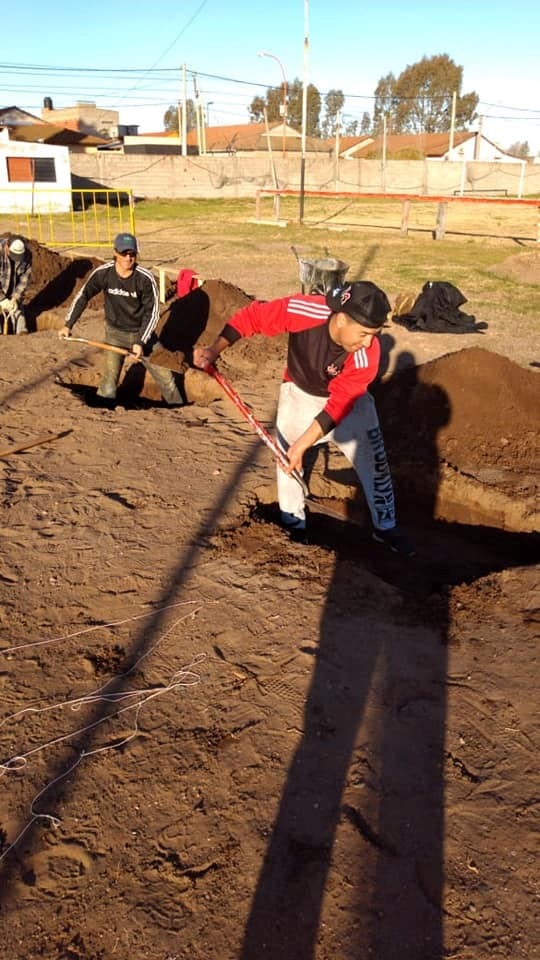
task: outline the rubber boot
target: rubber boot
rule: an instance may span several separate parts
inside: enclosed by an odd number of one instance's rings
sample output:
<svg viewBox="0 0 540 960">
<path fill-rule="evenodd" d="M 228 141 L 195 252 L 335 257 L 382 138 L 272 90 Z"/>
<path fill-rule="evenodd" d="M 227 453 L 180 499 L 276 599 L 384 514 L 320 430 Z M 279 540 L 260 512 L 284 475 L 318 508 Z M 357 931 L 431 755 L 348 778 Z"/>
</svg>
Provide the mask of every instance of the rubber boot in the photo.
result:
<svg viewBox="0 0 540 960">
<path fill-rule="evenodd" d="M 20 307 L 15 310 L 13 314 L 15 329 L 15 333 L 18 335 L 24 334 L 28 334 L 25 315 L 22 309 Z"/>
<path fill-rule="evenodd" d="M 97 390 L 97 395 L 103 398 L 112 399 L 116 399 L 117 386 L 120 373 L 124 358 L 122 355 L 111 352 L 106 352 L 104 356 L 104 361 L 102 374 L 99 386 Z"/>
<path fill-rule="evenodd" d="M 159 388 L 163 398 L 169 406 L 183 406 L 184 402 L 174 378 L 173 372 L 167 368 L 148 363 L 147 362 L 146 366 L 149 373 L 155 381 Z"/>
</svg>

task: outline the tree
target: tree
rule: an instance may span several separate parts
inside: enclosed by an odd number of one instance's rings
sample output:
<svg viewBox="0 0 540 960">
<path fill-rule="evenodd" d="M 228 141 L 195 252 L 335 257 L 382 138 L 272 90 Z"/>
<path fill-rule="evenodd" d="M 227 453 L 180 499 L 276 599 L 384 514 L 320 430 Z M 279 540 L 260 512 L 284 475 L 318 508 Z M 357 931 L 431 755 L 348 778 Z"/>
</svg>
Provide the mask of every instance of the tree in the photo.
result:
<svg viewBox="0 0 540 960">
<path fill-rule="evenodd" d="M 475 92 L 461 95 L 463 68 L 459 66 L 446 54 L 424 57 L 420 61 L 406 67 L 396 79 L 391 72 L 380 80 L 375 91 L 374 126 L 377 133 L 381 133 L 383 117 L 386 117 L 387 127 L 394 133 L 410 132 L 417 133 L 445 132 L 450 129 L 453 93 L 457 93 L 454 129 L 463 130 L 476 119 L 476 110 L 479 98 Z"/>
<path fill-rule="evenodd" d="M 264 120 L 264 112 L 267 107 L 267 101 L 261 96 L 256 96 L 249 106 L 250 122 L 259 123 Z M 267 90 L 267 98 L 269 92 Z"/>
<path fill-rule="evenodd" d="M 248 108 L 250 122 L 263 122 L 265 108 L 269 124 L 279 123 L 281 119 L 280 107 L 283 102 L 283 83 L 278 87 L 267 87 L 266 97 L 257 96 L 253 99 Z M 302 125 L 302 108 L 303 86 L 302 81 L 297 78 L 288 85 L 287 110 L 287 123 L 294 128 L 300 130 Z M 321 108 L 321 98 L 318 89 L 310 83 L 307 88 L 307 106 L 306 133 L 310 136 L 317 137 L 320 133 L 319 125 Z"/>
<path fill-rule="evenodd" d="M 169 106 L 163 117 L 164 130 L 172 132 L 179 133 L 179 107 L 181 108 L 183 105 L 180 101 L 178 105 L 173 104 Z M 187 115 L 187 131 L 196 128 L 196 111 L 194 103 L 192 99 L 186 99 Z"/>
<path fill-rule="evenodd" d="M 370 114 L 368 112 L 364 112 L 362 116 L 362 120 L 360 126 L 360 134 L 365 136 L 369 136 L 372 132 L 372 122 Z"/>
<path fill-rule="evenodd" d="M 284 85 L 282 84 L 278 87 L 268 87 L 266 93 L 266 97 L 256 96 L 251 103 L 249 107 L 250 117 L 250 122 L 263 122 L 264 118 L 265 108 L 268 122 L 272 124 L 281 122 L 282 116 L 282 110 L 284 99 Z M 287 101 L 288 105 L 290 101 L 290 96 L 288 93 Z M 289 116 L 289 107 L 287 112 Z"/>
<path fill-rule="evenodd" d="M 393 73 L 389 73 L 380 79 L 375 90 L 375 97 L 373 119 L 373 131 L 376 136 L 382 134 L 384 117 L 389 121 L 392 128 L 394 128 L 394 119 L 398 104 L 395 94 L 395 90 L 397 81 Z"/>
<path fill-rule="evenodd" d="M 345 99 L 343 92 L 340 90 L 331 89 L 326 95 L 324 99 L 325 114 L 321 126 L 321 132 L 323 137 L 329 137 L 334 135 L 339 122 L 340 115 L 344 105 Z"/>
<path fill-rule="evenodd" d="M 521 142 L 517 141 L 510 146 L 507 151 L 511 155 L 525 159 L 530 156 L 530 149 L 528 141 Z"/>
<path fill-rule="evenodd" d="M 357 120 L 352 120 L 347 122 L 342 131 L 343 136 L 358 136 L 358 130 L 359 124 Z"/>
</svg>

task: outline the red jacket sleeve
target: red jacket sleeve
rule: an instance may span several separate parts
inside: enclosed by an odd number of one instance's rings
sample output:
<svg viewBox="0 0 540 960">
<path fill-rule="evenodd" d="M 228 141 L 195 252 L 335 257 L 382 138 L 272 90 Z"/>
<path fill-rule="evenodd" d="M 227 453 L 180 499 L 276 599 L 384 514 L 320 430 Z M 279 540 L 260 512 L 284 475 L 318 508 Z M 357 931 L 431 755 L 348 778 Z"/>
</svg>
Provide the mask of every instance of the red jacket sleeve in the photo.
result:
<svg viewBox="0 0 540 960">
<path fill-rule="evenodd" d="M 298 325 L 298 318 L 289 312 L 287 308 L 291 297 L 285 297 L 266 302 L 254 301 L 235 313 L 229 320 L 220 334 L 231 343 L 242 337 L 249 337 L 255 334 L 262 334 L 266 336 L 273 336 L 296 329 Z M 304 317 L 302 327 L 309 326 Z"/>
<path fill-rule="evenodd" d="M 380 344 L 378 338 L 374 337 L 370 346 L 366 348 L 362 348 L 354 353 L 348 355 L 341 373 L 329 382 L 329 399 L 321 415 L 325 415 L 336 425 L 347 416 L 357 399 L 367 392 L 368 386 L 375 378 L 378 370 L 380 358 Z"/>
</svg>

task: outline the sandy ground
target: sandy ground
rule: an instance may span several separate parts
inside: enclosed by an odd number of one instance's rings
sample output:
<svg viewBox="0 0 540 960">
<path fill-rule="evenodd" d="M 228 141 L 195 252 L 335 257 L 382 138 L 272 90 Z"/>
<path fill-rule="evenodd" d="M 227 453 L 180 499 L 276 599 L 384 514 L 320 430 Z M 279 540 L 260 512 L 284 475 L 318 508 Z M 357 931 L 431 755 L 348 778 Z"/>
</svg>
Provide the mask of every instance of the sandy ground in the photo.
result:
<svg viewBox="0 0 540 960">
<path fill-rule="evenodd" d="M 392 464 L 401 518 L 418 546 L 418 557 L 404 562 L 369 540 L 364 506 L 346 463 L 335 453 L 320 454 L 312 470 L 311 544 L 293 545 L 276 524 L 274 468 L 270 454 L 209 376 L 190 367 L 190 350 L 198 338 L 207 341 L 247 296 L 239 287 L 211 278 L 185 302 L 169 299 L 162 312 L 163 363 L 175 370 L 189 404 L 169 410 L 137 367 L 127 374 L 115 409 L 95 406 L 101 352 L 56 338 L 69 301 L 92 261 L 71 263 L 36 244 L 30 337 L 1 337 L 0 663 L 3 791 L 0 806 L 0 957 L 10 960 L 260 960 L 485 960 L 531 960 L 538 945 L 534 905 L 537 876 L 532 836 L 538 800 L 536 688 L 538 598 L 537 430 L 539 407 L 536 368 L 479 335 L 429 337 L 393 324 L 384 335 L 384 376 L 375 391 Z M 283 361 L 284 341 L 240 342 L 223 359 L 222 370 L 269 429 Z M 97 302 L 75 329 L 80 336 L 102 339 L 101 313 Z"/>
</svg>

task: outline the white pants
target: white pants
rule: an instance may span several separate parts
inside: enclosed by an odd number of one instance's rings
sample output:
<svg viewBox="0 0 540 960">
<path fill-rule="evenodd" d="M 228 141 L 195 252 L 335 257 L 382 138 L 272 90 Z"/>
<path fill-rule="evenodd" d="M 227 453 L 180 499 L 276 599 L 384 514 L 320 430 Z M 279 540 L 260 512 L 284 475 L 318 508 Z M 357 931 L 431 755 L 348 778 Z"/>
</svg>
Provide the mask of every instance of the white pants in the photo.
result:
<svg viewBox="0 0 540 960">
<path fill-rule="evenodd" d="M 375 404 L 371 395 L 366 393 L 356 401 L 351 411 L 333 430 L 318 441 L 317 445 L 333 440 L 355 469 L 363 489 L 374 527 L 378 529 L 392 529 L 396 524 L 393 487 Z M 325 407 L 328 398 L 309 395 L 291 382 L 284 382 L 280 389 L 277 416 L 277 439 L 284 451 L 305 432 L 315 418 Z M 306 525 L 305 500 L 303 492 L 298 482 L 278 468 L 277 473 L 278 498 L 282 521 L 288 527 L 300 529 Z"/>
</svg>

